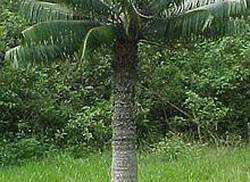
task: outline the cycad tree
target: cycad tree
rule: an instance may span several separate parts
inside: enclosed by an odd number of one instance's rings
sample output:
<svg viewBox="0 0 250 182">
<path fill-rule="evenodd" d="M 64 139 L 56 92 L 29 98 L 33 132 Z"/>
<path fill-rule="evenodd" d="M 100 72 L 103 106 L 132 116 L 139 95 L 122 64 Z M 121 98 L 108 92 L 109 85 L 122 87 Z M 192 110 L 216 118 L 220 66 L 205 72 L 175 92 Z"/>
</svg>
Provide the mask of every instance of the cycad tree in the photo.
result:
<svg viewBox="0 0 250 182">
<path fill-rule="evenodd" d="M 132 182 L 137 181 L 136 140 L 136 131 L 134 117 L 134 99 L 138 61 L 138 45 L 141 41 L 146 42 L 158 42 L 166 45 L 171 44 L 176 41 L 191 41 L 208 37 L 219 37 L 229 33 L 234 33 L 237 29 L 242 17 L 247 15 L 248 2 L 245 0 L 50 0 L 50 2 L 31 0 L 22 0 L 20 8 L 20 12 L 34 25 L 23 32 L 23 37 L 21 45 L 8 51 L 5 58 L 16 62 L 29 60 L 44 61 L 51 61 L 55 59 L 67 59 L 71 57 L 77 57 L 81 62 L 84 58 L 85 53 L 104 45 L 110 47 L 113 51 L 113 59 L 112 63 L 114 87 L 113 88 L 114 100 L 113 123 L 112 121 L 113 133 L 113 141 L 112 182 Z"/>
</svg>

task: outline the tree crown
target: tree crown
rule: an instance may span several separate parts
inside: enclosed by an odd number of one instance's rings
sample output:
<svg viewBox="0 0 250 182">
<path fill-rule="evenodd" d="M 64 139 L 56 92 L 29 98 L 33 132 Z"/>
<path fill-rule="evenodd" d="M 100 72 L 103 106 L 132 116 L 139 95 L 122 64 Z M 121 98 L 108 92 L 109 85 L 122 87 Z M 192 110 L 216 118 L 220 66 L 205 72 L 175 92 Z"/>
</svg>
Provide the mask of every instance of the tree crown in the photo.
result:
<svg viewBox="0 0 250 182">
<path fill-rule="evenodd" d="M 23 32 L 22 45 L 8 51 L 6 55 L 6 59 L 19 60 L 47 60 L 57 58 L 67 58 L 79 52 L 81 59 L 86 51 L 97 48 L 104 44 L 111 45 L 116 41 L 122 41 L 131 39 L 164 42 L 168 43 L 177 40 L 194 40 L 198 38 L 213 37 L 222 36 L 226 34 L 234 33 L 246 27 L 243 18 L 247 17 L 249 1 L 245 0 L 142 0 L 50 0 L 46 1 L 30 0 L 21 1 L 20 12 L 33 26 Z"/>
</svg>

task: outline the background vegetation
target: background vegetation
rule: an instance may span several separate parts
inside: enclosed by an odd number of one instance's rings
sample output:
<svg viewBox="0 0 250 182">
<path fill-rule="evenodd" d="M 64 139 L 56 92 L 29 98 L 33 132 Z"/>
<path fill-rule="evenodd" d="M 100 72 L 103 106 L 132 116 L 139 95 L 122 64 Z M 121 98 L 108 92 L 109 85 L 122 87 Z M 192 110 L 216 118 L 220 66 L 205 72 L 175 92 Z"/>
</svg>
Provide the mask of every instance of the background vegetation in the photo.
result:
<svg viewBox="0 0 250 182">
<path fill-rule="evenodd" d="M 247 35 L 239 35 L 234 37 L 229 37 L 216 41 L 210 41 L 187 45 L 177 44 L 170 48 L 153 45 L 140 45 L 140 69 L 137 94 L 136 98 L 137 108 L 136 122 L 139 134 L 138 139 L 140 148 L 150 148 L 154 151 L 174 150 L 168 157 L 176 159 L 175 153 L 181 148 L 185 155 L 189 150 L 184 143 L 190 140 L 219 145 L 236 145 L 248 139 L 247 123 L 250 122 L 250 41 Z M 50 151 L 57 150 L 65 150 L 76 156 L 83 155 L 83 151 L 101 151 L 109 147 L 111 136 L 111 89 L 110 56 L 102 56 L 109 50 L 101 49 L 96 52 L 94 57 L 80 65 L 74 60 L 52 62 L 48 65 L 30 65 L 16 69 L 12 68 L 11 63 L 4 62 L 4 57 L 6 50 L 17 45 L 23 29 L 29 25 L 15 13 L 15 2 L 3 0 L 0 6 L 0 115 L 0 164 L 4 165 L 13 163 L 34 157 L 42 157 Z M 172 141 L 171 136 L 179 140 Z"/>
</svg>

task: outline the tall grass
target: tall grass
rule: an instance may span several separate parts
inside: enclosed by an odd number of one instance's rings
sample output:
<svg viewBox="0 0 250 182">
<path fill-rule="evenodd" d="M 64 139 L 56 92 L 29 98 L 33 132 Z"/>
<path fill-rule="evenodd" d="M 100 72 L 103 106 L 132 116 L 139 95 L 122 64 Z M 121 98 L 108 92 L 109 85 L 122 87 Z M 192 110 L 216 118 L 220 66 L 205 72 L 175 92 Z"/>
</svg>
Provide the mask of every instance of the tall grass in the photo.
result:
<svg viewBox="0 0 250 182">
<path fill-rule="evenodd" d="M 144 182 L 250 182 L 250 147 L 245 147 L 238 149 L 230 149 L 226 148 L 216 149 L 205 149 L 199 156 L 195 157 L 186 158 L 182 160 L 172 161 L 167 160 L 164 156 L 164 154 L 160 155 L 143 155 L 139 157 L 139 181 Z M 109 152 L 105 154 L 99 154 L 91 156 L 87 158 L 77 159 L 72 158 L 66 155 L 62 155 L 48 158 L 42 161 L 32 161 L 21 166 L 16 166 L 1 168 L 0 171 L 0 182 L 110 182 L 109 168 L 111 159 Z"/>
</svg>

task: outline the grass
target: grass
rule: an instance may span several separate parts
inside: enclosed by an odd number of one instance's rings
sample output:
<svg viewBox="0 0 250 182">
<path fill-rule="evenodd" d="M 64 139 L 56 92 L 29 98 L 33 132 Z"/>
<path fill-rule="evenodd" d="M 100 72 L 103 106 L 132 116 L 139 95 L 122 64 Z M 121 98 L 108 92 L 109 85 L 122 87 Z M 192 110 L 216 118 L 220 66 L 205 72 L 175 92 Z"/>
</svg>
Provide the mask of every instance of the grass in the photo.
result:
<svg viewBox="0 0 250 182">
<path fill-rule="evenodd" d="M 245 147 L 238 149 L 228 149 L 224 148 L 218 149 L 205 149 L 199 157 L 192 157 L 181 160 L 169 162 L 164 157 L 164 155 L 147 155 L 139 157 L 139 181 L 144 182 L 250 182 L 250 148 Z M 68 156 L 63 156 L 51 157 L 41 161 L 32 161 L 21 166 L 16 166 L 0 168 L 0 182 L 109 182 L 110 180 L 109 170 L 110 162 L 110 154 L 103 154 L 101 155 L 94 155 L 84 159 L 74 159 Z"/>
</svg>

